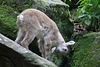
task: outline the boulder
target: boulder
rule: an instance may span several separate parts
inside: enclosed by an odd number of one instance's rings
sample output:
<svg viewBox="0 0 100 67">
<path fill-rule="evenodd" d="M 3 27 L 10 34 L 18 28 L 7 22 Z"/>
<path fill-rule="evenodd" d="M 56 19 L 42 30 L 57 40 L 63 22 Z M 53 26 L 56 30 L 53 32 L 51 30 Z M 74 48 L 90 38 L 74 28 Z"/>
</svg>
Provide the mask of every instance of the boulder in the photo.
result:
<svg viewBox="0 0 100 67">
<path fill-rule="evenodd" d="M 0 35 L 0 67 L 57 67 L 55 64 L 37 55 L 26 49 L 13 41 L 1 34 Z"/>
</svg>

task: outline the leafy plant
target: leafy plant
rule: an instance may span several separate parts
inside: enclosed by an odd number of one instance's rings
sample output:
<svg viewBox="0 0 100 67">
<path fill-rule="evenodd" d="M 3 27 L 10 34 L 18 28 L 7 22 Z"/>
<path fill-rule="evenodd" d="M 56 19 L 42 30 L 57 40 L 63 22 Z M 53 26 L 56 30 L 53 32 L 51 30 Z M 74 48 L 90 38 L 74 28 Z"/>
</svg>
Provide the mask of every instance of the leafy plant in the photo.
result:
<svg viewBox="0 0 100 67">
<path fill-rule="evenodd" d="M 80 6 L 78 7 L 77 14 L 74 18 L 76 21 L 76 19 L 80 19 L 82 22 L 80 23 L 84 23 L 84 24 L 89 26 L 89 27 L 93 28 L 92 31 L 98 31 L 98 27 L 100 23 L 99 24 L 100 14 L 100 0 L 79 0 L 78 3 L 80 3 Z M 83 19 L 84 19 L 84 20 L 83 21 Z"/>
</svg>

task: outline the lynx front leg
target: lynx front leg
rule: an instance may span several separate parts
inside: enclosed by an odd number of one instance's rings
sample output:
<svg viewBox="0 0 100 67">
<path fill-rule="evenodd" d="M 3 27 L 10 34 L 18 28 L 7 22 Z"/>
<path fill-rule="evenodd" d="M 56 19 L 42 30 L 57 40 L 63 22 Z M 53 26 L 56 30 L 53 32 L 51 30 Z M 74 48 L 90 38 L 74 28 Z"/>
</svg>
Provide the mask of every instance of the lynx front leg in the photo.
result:
<svg viewBox="0 0 100 67">
<path fill-rule="evenodd" d="M 28 49 L 28 45 L 33 41 L 36 35 L 36 32 L 31 31 L 27 31 L 25 36 L 23 40 L 21 41 L 21 45 L 27 49 Z"/>
<path fill-rule="evenodd" d="M 50 60 L 50 52 L 51 54 L 50 50 L 51 46 L 52 45 L 49 44 L 45 45 L 45 58 L 48 60 Z"/>
<path fill-rule="evenodd" d="M 44 40 L 45 44 L 44 42 L 45 52 L 45 58 L 48 60 L 50 60 L 50 52 L 51 54 L 50 49 L 52 45 L 51 38 L 50 34 L 49 36 L 44 37 Z"/>
<path fill-rule="evenodd" d="M 42 52 L 42 57 L 48 60 L 49 60 L 50 56 L 50 46 L 51 48 L 50 44 L 44 43 L 44 40 L 40 40 L 38 41 L 39 45 L 39 47 L 41 54 Z"/>
<path fill-rule="evenodd" d="M 25 35 L 25 31 L 20 28 L 18 32 L 17 37 L 15 41 L 16 43 L 21 44 L 21 42 L 23 39 Z"/>
</svg>

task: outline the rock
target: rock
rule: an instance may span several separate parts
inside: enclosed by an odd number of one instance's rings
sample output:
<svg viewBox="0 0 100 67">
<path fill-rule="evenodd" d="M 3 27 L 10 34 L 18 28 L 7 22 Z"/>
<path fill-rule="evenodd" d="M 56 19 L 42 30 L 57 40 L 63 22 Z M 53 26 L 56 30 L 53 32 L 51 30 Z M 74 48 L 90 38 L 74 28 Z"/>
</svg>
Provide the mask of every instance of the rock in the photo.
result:
<svg viewBox="0 0 100 67">
<path fill-rule="evenodd" d="M 55 64 L 39 56 L 24 48 L 18 44 L 6 37 L 1 34 L 0 35 L 0 67 L 57 67 Z"/>
<path fill-rule="evenodd" d="M 66 6 L 64 7 L 68 6 L 68 7 L 70 6 L 64 3 L 60 0 L 33 0 L 33 2 L 32 6 L 35 8 L 42 7 L 42 8 L 46 6 L 55 6 L 57 5 L 62 6 Z"/>
</svg>

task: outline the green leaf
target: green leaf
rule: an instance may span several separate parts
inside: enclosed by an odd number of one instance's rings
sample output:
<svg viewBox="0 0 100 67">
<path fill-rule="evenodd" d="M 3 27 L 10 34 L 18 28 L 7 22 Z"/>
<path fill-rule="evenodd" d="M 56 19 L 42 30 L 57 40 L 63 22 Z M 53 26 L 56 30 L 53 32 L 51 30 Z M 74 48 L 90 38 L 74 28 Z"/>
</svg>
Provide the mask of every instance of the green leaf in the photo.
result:
<svg viewBox="0 0 100 67">
<path fill-rule="evenodd" d="M 80 18 L 87 16 L 86 15 L 86 14 L 82 14 L 77 17 Z"/>
<path fill-rule="evenodd" d="M 89 20 L 85 20 L 85 24 L 88 25 L 92 24 L 91 23 L 91 21 Z"/>
<path fill-rule="evenodd" d="M 74 18 L 75 21 L 76 19 L 80 14 L 82 12 L 81 9 L 82 8 L 78 8 L 77 14 Z"/>
</svg>

